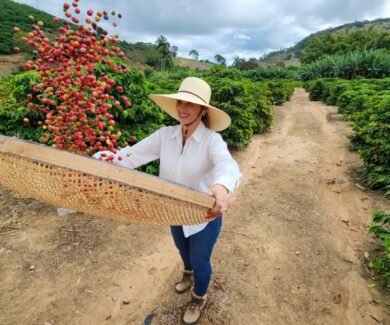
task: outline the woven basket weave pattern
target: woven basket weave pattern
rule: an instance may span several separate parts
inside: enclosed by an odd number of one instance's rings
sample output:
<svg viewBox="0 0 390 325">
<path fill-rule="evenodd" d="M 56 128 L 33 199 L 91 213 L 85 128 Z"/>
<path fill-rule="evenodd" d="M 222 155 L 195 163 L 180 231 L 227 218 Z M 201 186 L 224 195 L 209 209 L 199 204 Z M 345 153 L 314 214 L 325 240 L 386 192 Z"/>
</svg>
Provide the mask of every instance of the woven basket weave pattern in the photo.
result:
<svg viewBox="0 0 390 325">
<path fill-rule="evenodd" d="M 56 206 L 76 210 L 91 215 L 102 217 L 107 217 L 121 221 L 137 223 L 174 225 L 195 224 L 205 222 L 205 217 L 207 213 L 207 207 L 202 206 L 135 187 L 77 171 L 41 162 L 11 154 L 0 152 L 0 183 L 16 192 Z"/>
</svg>

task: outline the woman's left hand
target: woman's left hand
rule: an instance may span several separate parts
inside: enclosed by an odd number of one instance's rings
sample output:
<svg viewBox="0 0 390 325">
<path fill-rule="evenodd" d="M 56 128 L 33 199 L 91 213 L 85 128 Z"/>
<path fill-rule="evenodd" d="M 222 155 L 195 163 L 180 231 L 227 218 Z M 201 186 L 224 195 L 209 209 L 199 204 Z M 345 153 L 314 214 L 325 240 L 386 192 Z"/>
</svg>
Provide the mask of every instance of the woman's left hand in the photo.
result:
<svg viewBox="0 0 390 325">
<path fill-rule="evenodd" d="M 220 184 L 216 184 L 211 187 L 207 193 L 209 195 L 215 198 L 215 204 L 213 208 L 208 210 L 208 213 L 206 218 L 207 220 L 216 218 L 217 217 L 224 214 L 228 207 L 230 202 L 230 197 L 229 192 L 226 187 Z"/>
</svg>

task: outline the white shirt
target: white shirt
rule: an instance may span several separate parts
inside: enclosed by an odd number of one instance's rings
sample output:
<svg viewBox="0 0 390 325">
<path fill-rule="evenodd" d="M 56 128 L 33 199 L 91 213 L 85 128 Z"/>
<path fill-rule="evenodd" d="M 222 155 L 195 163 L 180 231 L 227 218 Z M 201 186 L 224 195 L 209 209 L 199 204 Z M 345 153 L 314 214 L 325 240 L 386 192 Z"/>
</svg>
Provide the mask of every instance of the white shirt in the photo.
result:
<svg viewBox="0 0 390 325">
<path fill-rule="evenodd" d="M 132 169 L 136 168 L 156 159 L 160 159 L 160 170 L 159 175 L 161 178 L 181 184 L 201 192 L 207 192 L 212 185 L 221 184 L 227 188 L 232 193 L 238 185 L 241 174 L 238 165 L 228 150 L 227 145 L 219 134 L 209 129 L 201 122 L 197 128 L 186 142 L 184 149 L 182 145 L 182 129 L 181 125 L 164 127 L 158 130 L 135 145 L 126 147 L 118 151 L 114 156 L 114 163 Z M 186 238 L 206 228 L 208 222 L 196 225 L 183 225 L 183 231 Z M 99 157 L 102 152 L 98 152 L 93 157 Z M 116 159 L 121 156 L 123 160 Z"/>
</svg>

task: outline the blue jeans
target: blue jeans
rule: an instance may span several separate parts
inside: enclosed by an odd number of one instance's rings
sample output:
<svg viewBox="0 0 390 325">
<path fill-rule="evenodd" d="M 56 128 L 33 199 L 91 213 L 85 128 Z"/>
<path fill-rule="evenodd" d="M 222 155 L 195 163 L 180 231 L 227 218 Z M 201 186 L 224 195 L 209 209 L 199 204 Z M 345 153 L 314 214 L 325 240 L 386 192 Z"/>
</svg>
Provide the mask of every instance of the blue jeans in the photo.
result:
<svg viewBox="0 0 390 325">
<path fill-rule="evenodd" d="M 210 260 L 213 248 L 216 242 L 220 232 L 222 224 L 222 216 L 220 216 L 209 222 L 207 226 L 201 231 L 186 238 L 185 237 L 181 226 L 171 226 L 171 230 L 175 244 L 178 249 L 184 264 L 185 270 L 193 270 L 194 278 L 194 288 L 193 290 L 196 295 L 201 296 L 205 295 L 207 292 L 211 277 L 212 269 Z"/>
</svg>

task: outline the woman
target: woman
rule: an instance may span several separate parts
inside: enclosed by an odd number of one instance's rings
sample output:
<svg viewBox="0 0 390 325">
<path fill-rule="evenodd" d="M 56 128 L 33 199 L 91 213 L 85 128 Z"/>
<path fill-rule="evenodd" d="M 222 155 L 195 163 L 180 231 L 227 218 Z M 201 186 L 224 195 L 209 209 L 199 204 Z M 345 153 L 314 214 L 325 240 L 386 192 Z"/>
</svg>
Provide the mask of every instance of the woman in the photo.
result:
<svg viewBox="0 0 390 325">
<path fill-rule="evenodd" d="M 209 210 L 204 223 L 197 225 L 172 226 L 171 230 L 175 244 L 178 249 L 184 265 L 182 281 L 176 283 L 175 290 L 179 293 L 183 293 L 193 286 L 192 298 L 184 315 L 183 320 L 185 324 L 193 324 L 197 322 L 206 303 L 208 286 L 210 282 L 212 270 L 210 260 L 213 248 L 216 242 L 221 229 L 222 217 L 228 206 L 230 193 L 234 191 L 237 186 L 241 175 L 237 164 L 231 156 L 223 139 L 216 131 L 220 131 L 230 126 L 230 117 L 223 111 L 210 105 L 211 89 L 209 85 L 201 79 L 193 77 L 189 77 L 183 80 L 177 93 L 168 95 L 155 94 L 148 96 L 166 112 L 181 123 L 175 126 L 163 127 L 133 146 L 124 148 L 115 154 L 114 163 L 133 169 L 156 159 L 160 159 L 160 177 L 182 184 L 215 197 L 215 206 Z M 93 156 L 99 159 L 102 151 Z"/>
</svg>

